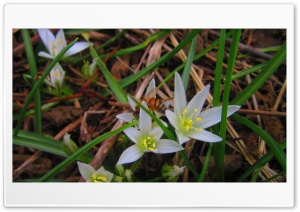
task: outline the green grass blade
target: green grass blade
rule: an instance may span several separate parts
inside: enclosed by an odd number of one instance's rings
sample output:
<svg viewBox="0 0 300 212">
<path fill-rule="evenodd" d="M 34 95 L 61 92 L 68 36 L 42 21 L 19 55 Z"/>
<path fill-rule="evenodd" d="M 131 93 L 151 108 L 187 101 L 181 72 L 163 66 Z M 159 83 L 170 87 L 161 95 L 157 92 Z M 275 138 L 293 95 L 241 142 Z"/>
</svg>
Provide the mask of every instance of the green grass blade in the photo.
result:
<svg viewBox="0 0 300 212">
<path fill-rule="evenodd" d="M 111 90 L 118 100 L 119 102 L 124 103 L 128 103 L 127 97 L 123 90 L 116 80 L 114 78 L 110 72 L 107 68 L 105 64 L 101 59 L 93 47 L 94 46 L 90 46 L 90 52 L 93 57 L 97 59 L 96 62 L 98 66 L 105 78 Z"/>
<path fill-rule="evenodd" d="M 221 96 L 220 92 L 221 88 L 221 84 L 223 65 L 224 52 L 225 48 L 226 33 L 226 29 L 221 29 L 220 34 L 218 49 L 217 59 L 215 71 L 214 89 L 213 92 L 213 106 L 215 107 L 220 105 L 220 96 Z M 214 145 L 213 143 L 214 149 L 214 159 L 215 161 L 219 161 L 220 154 L 221 148 L 222 143 L 215 143 Z M 217 124 L 212 127 L 213 131 L 214 134 L 219 135 L 220 131 L 220 124 Z M 223 169 L 218 167 L 221 164 L 222 167 L 222 163 L 216 163 L 215 164 L 215 171 Z"/>
<path fill-rule="evenodd" d="M 164 132 L 167 137 L 175 142 L 176 142 L 176 138 L 175 137 L 172 133 L 152 112 L 146 108 L 136 99 L 131 95 L 129 94 L 127 95 L 141 108 L 159 125 Z M 178 152 L 179 154 L 182 158 L 188 167 L 194 175 L 197 179 L 199 175 L 197 171 L 193 166 L 186 155 L 184 151 L 184 150 Z"/>
<path fill-rule="evenodd" d="M 32 47 L 29 33 L 27 29 L 21 29 L 23 39 L 26 53 L 29 66 L 30 74 L 33 80 L 37 75 L 37 70 L 36 63 Z M 35 120 L 34 125 L 35 123 L 35 131 L 40 134 L 42 133 L 42 121 L 41 102 L 41 98 L 39 89 L 38 88 L 34 97 L 34 103 L 35 117 L 34 115 Z"/>
<path fill-rule="evenodd" d="M 191 68 L 194 57 L 197 44 L 197 36 L 195 36 L 192 40 L 190 48 L 185 66 L 184 70 L 182 74 L 182 80 L 185 91 L 187 88 L 188 82 L 190 75 Z"/>
<path fill-rule="evenodd" d="M 241 105 L 249 99 L 263 84 L 277 69 L 281 64 L 282 62 L 286 60 L 286 43 L 282 45 L 282 46 L 274 56 L 271 60 L 268 61 L 268 62 L 260 74 L 258 74 L 256 78 L 252 80 L 252 82 L 240 93 L 231 101 L 231 104 L 237 105 Z"/>
<path fill-rule="evenodd" d="M 274 155 L 271 151 L 267 153 L 258 160 L 248 169 L 241 175 L 237 181 L 238 182 L 242 182 L 252 173 L 258 168 L 261 166 L 263 166 L 268 162 L 274 157 Z M 280 143 L 280 147 L 283 151 L 286 147 L 286 141 Z"/>
<path fill-rule="evenodd" d="M 44 182 L 52 178 L 61 171 L 61 170 L 69 165 L 83 154 L 92 148 L 96 145 L 100 143 L 104 140 L 117 134 L 128 128 L 133 126 L 137 124 L 138 122 L 139 121 L 135 121 L 129 124 L 126 124 L 113 131 L 111 131 L 100 136 L 91 141 L 82 147 L 67 158 L 46 174 L 39 179 L 39 182 Z"/>
<path fill-rule="evenodd" d="M 267 62 L 263 62 L 263 63 L 257 65 L 251 68 L 241 71 L 238 73 L 233 75 L 231 79 L 231 81 L 235 80 L 242 77 L 246 75 L 260 70 L 264 67 L 266 66 Z"/>
<path fill-rule="evenodd" d="M 278 161 L 282 168 L 286 171 L 286 155 L 284 151 L 280 148 L 280 146 L 269 134 L 254 123 L 247 119 L 243 117 L 236 114 L 234 114 L 230 117 L 233 119 L 241 123 L 246 126 L 250 129 L 257 133 L 265 142 L 268 147 L 273 153 Z"/>
<path fill-rule="evenodd" d="M 168 53 L 164 55 L 159 59 L 153 63 L 142 70 L 131 76 L 126 78 L 119 81 L 120 86 L 122 87 L 126 87 L 131 84 L 133 83 L 145 75 L 173 57 L 175 55 L 186 45 L 198 34 L 200 30 L 198 29 L 194 29 L 196 30 L 192 30 L 173 50 Z"/>
<path fill-rule="evenodd" d="M 42 83 L 49 74 L 52 69 L 55 65 L 70 48 L 77 42 L 78 38 L 77 37 L 74 41 L 69 44 L 64 48 L 62 50 L 53 60 L 47 68 L 40 78 L 35 84 L 28 96 L 21 111 L 20 116 L 18 120 L 17 124 L 13 133 L 14 136 L 18 135 L 18 133 L 21 127 L 22 122 L 24 118 L 25 114 L 30 102 Z"/>
<path fill-rule="evenodd" d="M 209 143 L 209 148 L 206 155 L 202 170 L 198 178 L 198 182 L 203 182 L 203 181 L 205 177 L 206 172 L 209 164 L 210 159 L 214 144 L 213 143 Z"/>
<path fill-rule="evenodd" d="M 226 72 L 226 77 L 225 81 L 223 97 L 222 106 L 222 113 L 220 125 L 220 137 L 224 139 L 223 140 L 217 144 L 219 149 L 217 154 L 215 156 L 215 162 L 217 169 L 217 175 L 218 181 L 224 182 L 224 170 L 225 148 L 226 126 L 228 108 L 231 83 L 231 79 L 235 63 L 238 50 L 239 41 L 241 33 L 241 29 L 237 29 L 233 31 L 233 36 L 229 54 L 228 65 Z"/>
<path fill-rule="evenodd" d="M 23 146 L 36 149 L 53 154 L 65 157 L 68 157 L 64 152 L 61 147 L 61 142 L 55 140 L 49 137 L 47 137 L 34 133 L 23 131 L 20 130 L 18 136 L 14 136 L 13 139 L 13 144 L 16 145 Z M 93 156 L 89 153 L 84 153 L 80 158 L 83 162 L 88 163 L 93 159 Z"/>
</svg>

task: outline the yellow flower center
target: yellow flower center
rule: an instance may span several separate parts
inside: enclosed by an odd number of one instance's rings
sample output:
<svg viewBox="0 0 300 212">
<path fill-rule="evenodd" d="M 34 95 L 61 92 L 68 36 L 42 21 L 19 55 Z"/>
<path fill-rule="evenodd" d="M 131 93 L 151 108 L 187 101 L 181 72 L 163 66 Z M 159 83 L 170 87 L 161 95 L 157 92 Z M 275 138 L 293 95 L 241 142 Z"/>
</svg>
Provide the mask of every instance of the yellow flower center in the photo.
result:
<svg viewBox="0 0 300 212">
<path fill-rule="evenodd" d="M 51 72 L 51 77 L 60 77 L 60 73 L 56 71 L 52 71 L 54 72 Z"/>
<path fill-rule="evenodd" d="M 155 142 L 156 136 L 151 137 L 149 136 L 145 138 L 141 141 L 141 145 L 140 145 L 143 150 L 148 150 L 152 151 L 156 148 L 156 144 Z"/>
<path fill-rule="evenodd" d="M 189 118 L 185 118 L 185 115 L 187 111 L 185 108 L 184 111 L 182 113 L 183 116 L 179 116 L 180 121 L 181 121 L 182 126 L 186 131 L 187 132 L 191 129 L 197 129 L 195 130 L 200 131 L 203 129 L 201 128 L 196 128 L 193 126 L 195 122 L 201 121 L 201 119 L 202 118 L 198 117 L 193 120 L 193 115 Z M 197 113 L 198 111 L 198 109 L 194 109 L 194 113 Z"/>
<path fill-rule="evenodd" d="M 101 175 L 98 175 L 94 173 L 92 176 L 93 183 L 94 182 L 98 182 L 96 183 L 101 182 L 108 182 L 108 180 L 105 176 Z"/>
</svg>

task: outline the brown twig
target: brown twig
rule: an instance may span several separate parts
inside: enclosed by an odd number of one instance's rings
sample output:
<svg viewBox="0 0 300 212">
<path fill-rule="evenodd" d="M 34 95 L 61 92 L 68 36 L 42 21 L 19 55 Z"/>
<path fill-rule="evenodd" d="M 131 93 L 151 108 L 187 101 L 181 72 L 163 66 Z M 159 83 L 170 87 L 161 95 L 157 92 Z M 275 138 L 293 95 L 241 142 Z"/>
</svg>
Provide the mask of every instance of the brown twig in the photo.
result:
<svg viewBox="0 0 300 212">
<path fill-rule="evenodd" d="M 256 110 L 240 109 L 236 112 L 239 113 L 254 114 L 261 115 L 276 116 L 286 116 L 286 112 L 269 111 Z"/>
</svg>

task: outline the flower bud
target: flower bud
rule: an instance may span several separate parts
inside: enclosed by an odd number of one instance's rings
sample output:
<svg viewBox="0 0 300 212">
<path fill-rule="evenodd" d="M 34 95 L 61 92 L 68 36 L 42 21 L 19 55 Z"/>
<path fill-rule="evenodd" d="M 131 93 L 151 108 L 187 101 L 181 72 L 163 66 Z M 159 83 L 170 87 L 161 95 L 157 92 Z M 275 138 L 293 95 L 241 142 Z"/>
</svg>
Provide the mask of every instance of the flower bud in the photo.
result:
<svg viewBox="0 0 300 212">
<path fill-rule="evenodd" d="M 61 144 L 62 149 L 67 155 L 71 155 L 72 154 L 79 149 L 75 142 L 71 139 L 70 140 L 70 135 L 67 133 L 66 133 L 63 138 L 63 140 Z"/>
<path fill-rule="evenodd" d="M 184 167 L 180 167 L 176 165 L 171 166 L 167 165 L 164 165 L 162 168 L 161 172 L 164 179 L 168 182 L 177 182 L 178 178 L 181 173 L 183 173 L 185 166 Z"/>
</svg>

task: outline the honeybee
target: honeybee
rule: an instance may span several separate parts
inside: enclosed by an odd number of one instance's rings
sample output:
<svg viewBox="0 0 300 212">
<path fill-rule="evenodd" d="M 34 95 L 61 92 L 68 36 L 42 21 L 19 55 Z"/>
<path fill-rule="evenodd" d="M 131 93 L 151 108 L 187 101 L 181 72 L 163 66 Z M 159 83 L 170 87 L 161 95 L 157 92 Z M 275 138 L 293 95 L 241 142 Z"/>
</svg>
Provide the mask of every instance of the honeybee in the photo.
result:
<svg viewBox="0 0 300 212">
<path fill-rule="evenodd" d="M 156 116 L 159 114 L 163 114 L 164 112 L 167 108 L 168 104 L 166 104 L 166 100 L 167 101 L 171 99 L 162 100 L 155 97 L 156 94 L 158 90 L 158 88 L 154 88 L 148 92 L 144 97 L 143 101 L 145 101 L 150 111 L 152 111 Z M 133 116 L 137 119 L 139 118 L 139 113 L 140 109 L 138 105 L 136 105 L 133 112 Z"/>
</svg>

